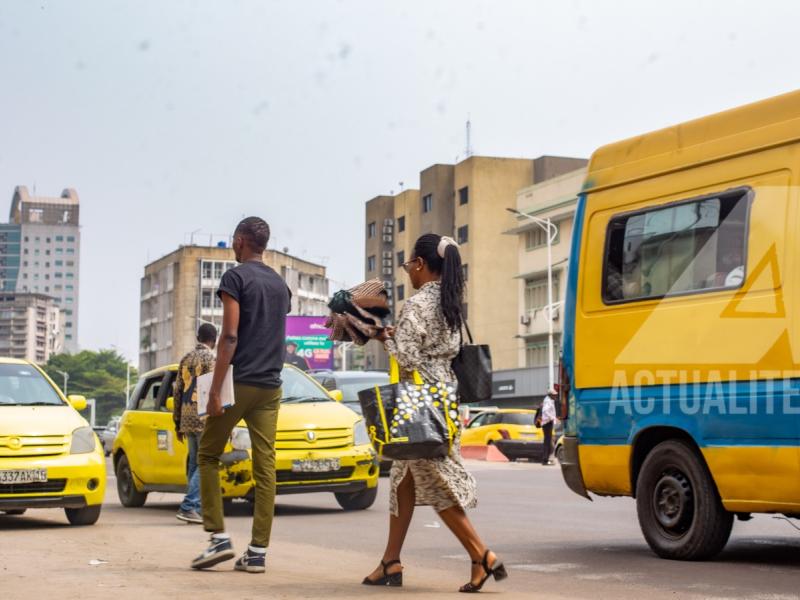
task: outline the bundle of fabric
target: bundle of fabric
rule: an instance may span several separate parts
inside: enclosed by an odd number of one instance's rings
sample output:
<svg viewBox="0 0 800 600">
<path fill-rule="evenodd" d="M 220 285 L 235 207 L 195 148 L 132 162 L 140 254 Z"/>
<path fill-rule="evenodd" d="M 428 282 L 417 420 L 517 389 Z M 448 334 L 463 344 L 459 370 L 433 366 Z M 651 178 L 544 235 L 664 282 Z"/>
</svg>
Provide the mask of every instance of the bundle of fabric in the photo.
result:
<svg viewBox="0 0 800 600">
<path fill-rule="evenodd" d="M 384 327 L 384 320 L 390 313 L 387 292 L 382 281 L 376 278 L 348 290 L 341 290 L 335 293 L 328 305 L 331 310 L 331 314 L 326 323 L 326 327 L 331 329 L 330 339 L 334 341 L 343 341 L 352 342 L 358 345 L 363 345 L 378 335 Z"/>
</svg>

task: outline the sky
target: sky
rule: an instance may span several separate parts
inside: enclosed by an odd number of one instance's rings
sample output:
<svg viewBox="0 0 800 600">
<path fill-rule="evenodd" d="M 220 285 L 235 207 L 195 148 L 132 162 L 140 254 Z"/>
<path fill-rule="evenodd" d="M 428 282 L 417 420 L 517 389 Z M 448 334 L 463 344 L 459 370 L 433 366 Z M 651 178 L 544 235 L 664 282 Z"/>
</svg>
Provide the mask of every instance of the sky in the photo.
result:
<svg viewBox="0 0 800 600">
<path fill-rule="evenodd" d="M 139 283 L 145 264 L 194 239 L 206 243 L 227 239 L 239 219 L 252 213 L 272 224 L 271 246 L 326 265 L 335 289 L 363 278 L 364 202 L 375 196 L 418 186 L 418 172 L 431 164 L 453 162 L 465 158 L 465 121 L 471 119 L 474 154 L 533 158 L 545 154 L 586 157 L 603 144 L 798 88 L 796 57 L 800 3 L 771 1 L 555 1 L 457 0 L 353 1 L 3 0 L 0 11 L 0 213 L 18 184 L 47 196 L 72 186 L 80 193 L 82 228 L 79 343 L 84 349 L 116 348 L 134 362 L 138 359 Z"/>
</svg>

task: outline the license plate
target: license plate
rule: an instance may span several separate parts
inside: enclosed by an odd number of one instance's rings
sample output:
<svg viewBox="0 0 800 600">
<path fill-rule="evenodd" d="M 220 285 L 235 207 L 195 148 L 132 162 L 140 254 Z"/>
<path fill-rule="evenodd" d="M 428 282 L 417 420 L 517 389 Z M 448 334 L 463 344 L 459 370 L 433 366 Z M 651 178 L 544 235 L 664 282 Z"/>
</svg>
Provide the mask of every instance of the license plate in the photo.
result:
<svg viewBox="0 0 800 600">
<path fill-rule="evenodd" d="M 327 472 L 339 470 L 340 466 L 340 462 L 338 458 L 332 459 L 320 459 L 294 460 L 292 463 L 292 471 L 300 473 L 303 472 Z"/>
<path fill-rule="evenodd" d="M 522 433 L 521 435 L 521 439 L 535 439 L 538 437 L 537 434 L 533 433 Z"/>
<path fill-rule="evenodd" d="M 32 469 L 28 470 L 0 470 L 0 484 L 47 482 L 47 473 L 46 469 Z"/>
</svg>

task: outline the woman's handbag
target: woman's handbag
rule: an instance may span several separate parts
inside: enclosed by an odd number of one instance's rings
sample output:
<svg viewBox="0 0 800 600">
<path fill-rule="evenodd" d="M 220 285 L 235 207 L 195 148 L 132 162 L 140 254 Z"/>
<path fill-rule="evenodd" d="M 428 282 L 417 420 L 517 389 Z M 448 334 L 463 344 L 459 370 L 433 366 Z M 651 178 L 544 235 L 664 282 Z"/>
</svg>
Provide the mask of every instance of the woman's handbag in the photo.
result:
<svg viewBox="0 0 800 600">
<path fill-rule="evenodd" d="M 465 404 L 475 403 L 490 400 L 492 396 L 492 365 L 491 352 L 488 345 L 474 345 L 471 332 L 466 321 L 463 322 L 468 335 L 469 344 L 464 344 L 462 335 L 460 352 L 452 362 L 452 368 L 457 378 L 460 403 Z"/>
<path fill-rule="evenodd" d="M 372 443 L 378 454 L 386 458 L 404 460 L 437 458 L 447 456 L 458 431 L 458 404 L 455 384 L 446 382 L 432 383 L 424 382 L 418 372 L 413 373 L 414 382 L 400 382 L 397 362 L 392 357 L 390 369 L 390 384 L 371 388 L 358 393 L 359 399 Z"/>
</svg>

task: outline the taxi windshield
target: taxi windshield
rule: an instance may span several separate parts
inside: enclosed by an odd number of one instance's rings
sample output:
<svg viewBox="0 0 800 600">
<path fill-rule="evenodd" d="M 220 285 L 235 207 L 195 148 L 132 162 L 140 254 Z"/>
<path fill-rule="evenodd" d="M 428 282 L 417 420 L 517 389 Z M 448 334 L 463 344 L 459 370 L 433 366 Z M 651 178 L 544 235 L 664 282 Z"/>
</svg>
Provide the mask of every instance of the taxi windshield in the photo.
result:
<svg viewBox="0 0 800 600">
<path fill-rule="evenodd" d="M 319 402 L 334 401 L 325 391 L 306 375 L 294 369 L 288 368 L 284 368 L 282 374 L 282 382 L 283 396 L 281 402 L 286 403 Z"/>
<path fill-rule="evenodd" d="M 60 406 L 64 403 L 56 392 L 39 371 L 29 365 L 19 364 L 0 364 L 0 406 L 15 405 L 47 405 Z"/>
</svg>

